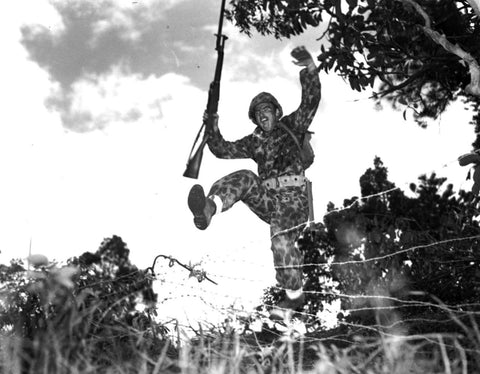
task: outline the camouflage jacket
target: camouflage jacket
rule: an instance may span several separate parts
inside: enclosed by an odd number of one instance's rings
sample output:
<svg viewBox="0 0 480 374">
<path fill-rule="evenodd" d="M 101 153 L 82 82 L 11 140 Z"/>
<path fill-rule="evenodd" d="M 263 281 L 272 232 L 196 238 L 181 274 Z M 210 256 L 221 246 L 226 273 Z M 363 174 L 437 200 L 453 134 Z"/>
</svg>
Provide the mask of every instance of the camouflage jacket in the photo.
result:
<svg viewBox="0 0 480 374">
<path fill-rule="evenodd" d="M 250 158 L 258 164 L 258 175 L 262 180 L 283 175 L 300 175 L 304 170 L 300 156 L 300 152 L 295 142 L 289 134 L 278 126 L 269 133 L 266 133 L 258 126 L 253 133 L 233 142 L 225 140 L 219 132 L 214 133 L 208 143 L 210 150 L 216 157 L 225 159 Z M 294 112 L 279 119 L 283 124 L 289 127 L 297 138 L 301 142 L 311 123 L 319 105 L 321 93 L 321 87 L 317 71 L 310 73 L 307 68 L 300 70 L 300 81 L 302 88 L 301 104 Z"/>
</svg>

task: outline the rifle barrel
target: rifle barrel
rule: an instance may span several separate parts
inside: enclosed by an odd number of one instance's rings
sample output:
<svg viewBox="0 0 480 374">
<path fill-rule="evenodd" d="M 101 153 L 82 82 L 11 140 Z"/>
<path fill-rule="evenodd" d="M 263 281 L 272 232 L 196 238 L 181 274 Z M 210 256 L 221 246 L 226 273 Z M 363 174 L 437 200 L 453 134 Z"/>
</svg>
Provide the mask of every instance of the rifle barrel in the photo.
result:
<svg viewBox="0 0 480 374">
<path fill-rule="evenodd" d="M 207 114 L 212 115 L 217 113 L 220 94 L 220 82 L 223 63 L 224 51 L 224 45 L 227 38 L 225 35 L 222 35 L 223 22 L 226 0 L 222 0 L 218 30 L 216 37 L 216 42 L 217 60 L 214 77 L 209 90 L 207 105 Z M 202 126 L 198 133 L 189 156 L 186 169 L 183 175 L 186 177 L 197 179 L 203 155 L 203 151 L 209 137 L 209 132 L 211 125 L 209 126 L 208 120 L 203 122 Z M 204 129 L 204 133 L 203 138 L 196 152 L 192 154 L 199 138 L 202 129 Z"/>
<path fill-rule="evenodd" d="M 223 45 L 222 40 L 221 42 L 222 37 L 223 21 L 225 8 L 225 4 L 226 0 L 222 0 L 220 14 L 219 19 L 219 23 L 217 35 L 217 45 L 216 49 L 221 48 L 223 49 Z M 222 43 L 222 47 L 220 47 L 220 44 Z"/>
</svg>

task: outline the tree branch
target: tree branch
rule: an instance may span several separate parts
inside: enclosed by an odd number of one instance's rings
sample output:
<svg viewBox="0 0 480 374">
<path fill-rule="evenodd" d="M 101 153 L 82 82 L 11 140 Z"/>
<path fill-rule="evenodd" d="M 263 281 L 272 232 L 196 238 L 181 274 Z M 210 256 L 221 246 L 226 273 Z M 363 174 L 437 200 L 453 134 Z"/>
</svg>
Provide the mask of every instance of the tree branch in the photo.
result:
<svg viewBox="0 0 480 374">
<path fill-rule="evenodd" d="M 336 16 L 339 21 L 343 21 L 344 17 L 343 12 L 342 14 L 341 4 L 341 0 L 336 0 L 334 4 L 335 6 L 335 12 Z"/>
<path fill-rule="evenodd" d="M 409 78 L 402 82 L 396 85 L 393 85 L 389 82 L 384 82 L 386 83 L 390 86 L 389 88 L 380 92 L 374 94 L 374 98 L 379 97 L 377 96 L 383 97 L 397 90 L 399 90 L 407 86 L 417 79 L 418 78 L 423 75 L 423 73 L 428 70 L 424 68 L 416 72 L 409 77 Z"/>
<path fill-rule="evenodd" d="M 425 25 L 424 27 L 429 28 L 431 28 L 431 20 L 429 16 L 421 6 L 413 0 L 398 0 L 400 1 L 407 4 L 411 5 L 422 17 L 424 19 Z"/>
<path fill-rule="evenodd" d="M 424 28 L 424 32 L 431 37 L 434 41 L 442 46 L 446 50 L 456 55 L 464 61 L 468 66 L 471 80 L 465 89 L 467 93 L 472 94 L 470 95 L 480 96 L 480 65 L 471 54 L 462 49 L 458 44 L 454 44 L 448 41 L 446 37 L 434 30 L 430 29 Z"/>
<path fill-rule="evenodd" d="M 467 64 L 469 68 L 469 72 L 471 81 L 464 90 L 470 95 L 480 96 L 480 65 L 471 54 L 461 48 L 458 44 L 454 44 L 449 41 L 446 36 L 432 29 L 431 24 L 431 20 L 429 16 L 421 6 L 413 0 L 396 0 L 402 2 L 411 6 L 421 15 L 424 20 L 425 24 L 423 27 L 423 31 L 436 43 L 443 47 L 445 50 L 454 54 Z M 480 0 L 468 0 L 476 14 L 480 16 Z"/>
</svg>

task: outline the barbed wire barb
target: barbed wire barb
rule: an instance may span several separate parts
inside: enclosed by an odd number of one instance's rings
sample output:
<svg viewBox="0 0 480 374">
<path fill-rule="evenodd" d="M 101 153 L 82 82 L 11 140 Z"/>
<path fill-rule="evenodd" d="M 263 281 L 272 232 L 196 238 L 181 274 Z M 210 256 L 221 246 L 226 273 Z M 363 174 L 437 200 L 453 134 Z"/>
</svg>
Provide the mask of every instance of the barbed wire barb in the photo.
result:
<svg viewBox="0 0 480 374">
<path fill-rule="evenodd" d="M 145 269 L 145 272 L 151 272 L 151 274 L 155 276 L 155 269 L 156 263 L 158 258 L 163 258 L 169 260 L 169 267 L 174 267 L 175 263 L 179 265 L 185 269 L 189 271 L 189 277 L 195 277 L 200 283 L 205 279 L 214 284 L 217 285 L 219 284 L 208 277 L 205 270 L 201 269 L 195 269 L 199 264 L 192 265 L 190 262 L 189 265 L 184 264 L 174 257 L 160 254 L 154 258 L 153 265 Z"/>
</svg>

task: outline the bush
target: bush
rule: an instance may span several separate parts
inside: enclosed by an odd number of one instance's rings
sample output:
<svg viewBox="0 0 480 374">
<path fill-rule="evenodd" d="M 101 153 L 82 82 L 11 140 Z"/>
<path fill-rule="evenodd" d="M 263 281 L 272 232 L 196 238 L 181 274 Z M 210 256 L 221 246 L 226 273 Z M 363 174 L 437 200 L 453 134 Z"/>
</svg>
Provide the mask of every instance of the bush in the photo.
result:
<svg viewBox="0 0 480 374">
<path fill-rule="evenodd" d="M 29 263 L 33 270 L 26 270 L 21 261 L 12 261 L 10 266 L 1 265 L 2 300 L 0 312 L 0 326 L 9 348 L 4 353 L 16 358 L 17 362 L 1 363 L 19 368 L 21 373 L 52 373 L 70 370 L 73 366 L 84 372 L 94 368 L 94 372 L 123 363 L 130 365 L 136 370 L 136 363 L 145 361 L 143 354 L 158 358 L 166 348 L 171 356 L 176 354 L 166 338 L 169 329 L 155 321 L 156 309 L 156 296 L 153 291 L 151 277 L 131 264 L 128 258 L 129 251 L 121 239 L 115 236 L 104 241 L 96 253 L 85 253 L 80 257 L 70 259 L 65 266 L 42 262 Z M 29 260 L 39 260 L 37 255 Z"/>
</svg>

